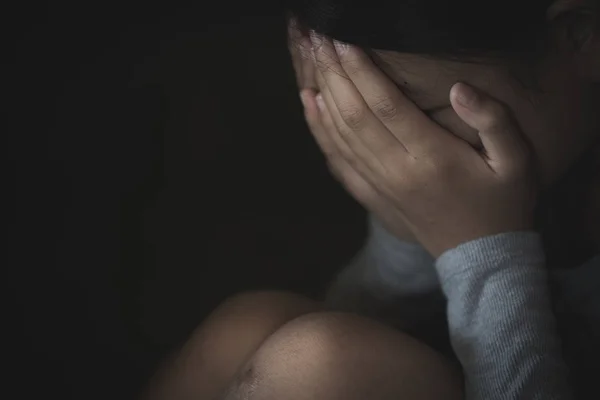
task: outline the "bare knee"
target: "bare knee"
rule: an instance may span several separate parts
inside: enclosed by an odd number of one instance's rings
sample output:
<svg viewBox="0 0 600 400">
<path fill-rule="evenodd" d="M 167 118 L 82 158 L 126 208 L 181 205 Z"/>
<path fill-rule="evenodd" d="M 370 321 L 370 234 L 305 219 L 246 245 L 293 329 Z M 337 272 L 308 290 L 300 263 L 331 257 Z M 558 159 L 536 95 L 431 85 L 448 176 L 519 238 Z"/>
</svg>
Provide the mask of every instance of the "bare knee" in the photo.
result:
<svg viewBox="0 0 600 400">
<path fill-rule="evenodd" d="M 250 354 L 271 334 L 287 322 L 302 315 L 319 309 L 319 304 L 307 298 L 292 293 L 271 291 L 257 291 L 238 294 L 228 299 L 212 313 L 194 335 L 198 342 L 203 348 L 204 359 L 209 359 L 214 369 L 218 367 L 217 363 L 230 364 L 230 359 L 237 359 Z M 189 345 L 195 343 L 193 338 Z M 214 357 L 209 355 L 215 352 Z"/>
<path fill-rule="evenodd" d="M 302 296 L 286 292 L 266 291 L 246 292 L 231 297 L 222 303 L 191 336 L 183 348 L 163 369 L 162 373 L 157 376 L 150 391 L 155 393 L 152 399 L 167 398 L 172 399 L 193 397 L 204 398 L 206 394 L 219 390 L 232 379 L 236 371 L 254 352 L 266 338 L 287 322 L 301 315 L 316 311 L 320 307 L 318 303 Z"/>
<path fill-rule="evenodd" d="M 439 354 L 408 336 L 371 320 L 351 314 L 322 312 L 309 314 L 291 321 L 269 337 L 239 372 L 225 397 L 226 400 L 248 399 L 263 400 L 286 398 L 291 400 L 310 399 L 372 399 L 376 400 L 421 399 L 459 399 L 462 395 L 460 374 Z"/>
</svg>

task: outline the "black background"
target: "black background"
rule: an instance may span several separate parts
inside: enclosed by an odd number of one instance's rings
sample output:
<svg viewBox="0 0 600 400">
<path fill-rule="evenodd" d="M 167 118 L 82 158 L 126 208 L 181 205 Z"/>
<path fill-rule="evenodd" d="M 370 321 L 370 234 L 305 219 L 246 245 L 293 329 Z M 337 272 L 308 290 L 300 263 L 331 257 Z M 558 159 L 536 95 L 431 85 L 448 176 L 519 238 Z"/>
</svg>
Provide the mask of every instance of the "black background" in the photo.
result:
<svg viewBox="0 0 600 400">
<path fill-rule="evenodd" d="M 248 289 L 287 289 L 316 296 L 335 270 L 350 258 L 360 244 L 364 233 L 363 210 L 330 178 L 322 158 L 304 124 L 285 39 L 285 25 L 280 4 L 274 1 L 244 2 L 130 2 L 11 3 L 2 13 L 6 33 L 4 87 L 8 166 L 4 195 L 13 200 L 5 210 L 8 230 L 4 330 L 8 335 L 4 359 L 9 371 L 4 398 L 29 399 L 43 395 L 79 399 L 133 398 L 168 352 L 177 348 L 205 315 L 229 294 Z"/>
</svg>

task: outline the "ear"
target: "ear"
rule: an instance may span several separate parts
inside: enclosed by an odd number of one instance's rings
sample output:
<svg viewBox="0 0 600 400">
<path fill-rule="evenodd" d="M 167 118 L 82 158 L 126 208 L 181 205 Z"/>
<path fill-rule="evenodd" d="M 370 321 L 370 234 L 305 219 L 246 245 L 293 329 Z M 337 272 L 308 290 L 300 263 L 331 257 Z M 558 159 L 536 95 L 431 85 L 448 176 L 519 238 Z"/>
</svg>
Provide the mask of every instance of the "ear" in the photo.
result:
<svg viewBox="0 0 600 400">
<path fill-rule="evenodd" d="M 556 45 L 561 53 L 569 55 L 583 79 L 600 82 L 600 8 L 595 0 L 556 0 L 548 9 L 547 16 Z"/>
</svg>

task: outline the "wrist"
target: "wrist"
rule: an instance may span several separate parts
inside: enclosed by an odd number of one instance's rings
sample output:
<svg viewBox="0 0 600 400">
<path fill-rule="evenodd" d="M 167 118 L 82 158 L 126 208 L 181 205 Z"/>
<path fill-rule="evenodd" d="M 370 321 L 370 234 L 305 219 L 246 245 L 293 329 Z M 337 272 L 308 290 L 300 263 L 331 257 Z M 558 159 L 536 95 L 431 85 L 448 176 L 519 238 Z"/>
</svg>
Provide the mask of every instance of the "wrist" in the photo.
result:
<svg viewBox="0 0 600 400">
<path fill-rule="evenodd" d="M 379 219 L 371 218 L 371 223 L 375 228 L 373 229 L 383 229 L 391 235 L 400 241 L 416 245 L 420 245 L 419 241 L 412 232 L 406 225 L 406 224 L 400 221 L 392 221 L 385 219 Z"/>
</svg>

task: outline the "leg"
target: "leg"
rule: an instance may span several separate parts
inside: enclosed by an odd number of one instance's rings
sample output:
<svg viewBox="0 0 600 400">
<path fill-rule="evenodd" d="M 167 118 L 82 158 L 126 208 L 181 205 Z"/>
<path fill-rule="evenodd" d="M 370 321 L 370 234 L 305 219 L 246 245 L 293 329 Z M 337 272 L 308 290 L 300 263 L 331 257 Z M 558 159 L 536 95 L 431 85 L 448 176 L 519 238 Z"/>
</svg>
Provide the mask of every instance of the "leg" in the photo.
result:
<svg viewBox="0 0 600 400">
<path fill-rule="evenodd" d="M 362 399 L 383 400 L 442 400 L 462 399 L 462 378 L 457 368 L 433 350 L 410 337 L 377 322 L 355 315 L 340 313 L 323 312 L 305 315 L 288 323 L 268 338 L 238 372 L 236 377 L 224 395 L 217 400 L 273 400 L 277 399 L 296 400 L 358 400 Z"/>
<path fill-rule="evenodd" d="M 232 297 L 217 308 L 195 332 L 178 355 L 168 363 L 153 381 L 144 398 L 148 400 L 177 400 L 200 399 L 213 400 L 217 393 L 222 392 L 240 367 L 254 352 L 266 338 L 287 322 L 299 316 L 319 309 L 319 304 L 306 298 L 289 293 L 277 292 L 249 292 Z"/>
</svg>

